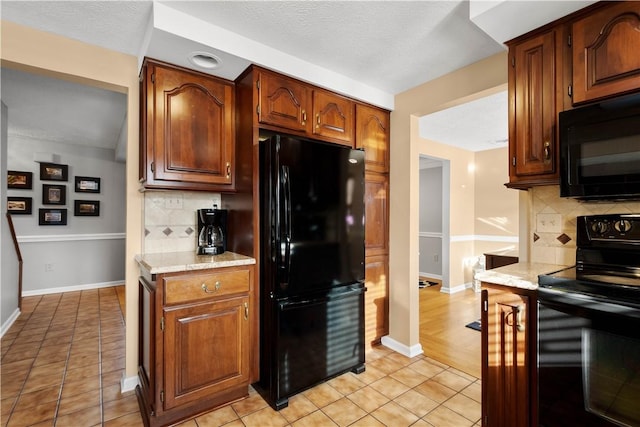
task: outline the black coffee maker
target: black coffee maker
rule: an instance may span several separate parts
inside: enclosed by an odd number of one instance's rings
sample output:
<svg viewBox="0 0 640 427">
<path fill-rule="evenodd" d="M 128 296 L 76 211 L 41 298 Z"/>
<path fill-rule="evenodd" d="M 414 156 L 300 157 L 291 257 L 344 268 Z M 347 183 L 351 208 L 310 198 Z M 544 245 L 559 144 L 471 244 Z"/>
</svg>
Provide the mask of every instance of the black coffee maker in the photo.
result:
<svg viewBox="0 0 640 427">
<path fill-rule="evenodd" d="M 218 209 L 216 204 L 213 209 L 198 209 L 197 213 L 198 231 L 198 240 L 197 255 L 218 255 L 224 253 L 226 249 L 227 217 L 227 211 L 222 209 Z"/>
</svg>

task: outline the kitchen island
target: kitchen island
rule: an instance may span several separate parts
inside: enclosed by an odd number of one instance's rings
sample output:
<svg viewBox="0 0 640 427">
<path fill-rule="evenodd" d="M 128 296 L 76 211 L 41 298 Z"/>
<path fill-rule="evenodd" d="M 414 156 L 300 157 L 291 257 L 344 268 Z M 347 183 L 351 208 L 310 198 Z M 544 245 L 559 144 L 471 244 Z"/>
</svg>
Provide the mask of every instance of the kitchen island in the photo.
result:
<svg viewBox="0 0 640 427">
<path fill-rule="evenodd" d="M 173 424 L 249 396 L 247 387 L 257 378 L 258 323 L 256 289 L 254 282 L 255 259 L 231 252 L 215 255 L 197 255 L 191 251 L 140 255 L 136 257 L 141 273 L 139 280 L 139 385 L 135 389 L 145 426 L 159 426 Z"/>
</svg>

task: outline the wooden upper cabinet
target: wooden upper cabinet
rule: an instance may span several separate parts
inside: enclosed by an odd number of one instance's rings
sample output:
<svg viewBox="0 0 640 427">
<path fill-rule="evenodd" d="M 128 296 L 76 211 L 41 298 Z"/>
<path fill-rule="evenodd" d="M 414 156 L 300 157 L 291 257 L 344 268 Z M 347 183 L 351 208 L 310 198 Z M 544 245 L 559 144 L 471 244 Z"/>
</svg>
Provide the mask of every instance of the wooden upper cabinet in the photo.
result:
<svg viewBox="0 0 640 427">
<path fill-rule="evenodd" d="M 146 99 L 143 103 L 143 137 L 142 146 L 146 147 L 141 173 L 144 186 L 150 188 L 171 188 L 201 190 L 227 190 L 233 183 L 234 153 L 234 84 L 207 75 L 148 61 L 143 71 Z"/>
<path fill-rule="evenodd" d="M 360 104 L 356 104 L 356 148 L 362 148 L 365 152 L 365 170 L 383 173 L 389 172 L 389 113 L 383 110 Z"/>
<path fill-rule="evenodd" d="M 558 97 L 556 91 L 556 78 L 559 74 L 557 55 L 558 31 L 554 29 L 509 46 L 509 57 L 511 64 L 509 71 L 509 127 L 510 181 L 509 186 L 513 186 L 557 183 L 558 177 L 557 158 L 558 152 L 556 130 L 556 123 L 558 107 Z"/>
<path fill-rule="evenodd" d="M 335 142 L 353 147 L 354 111 L 354 102 L 349 99 L 328 91 L 320 89 L 313 89 L 313 120 L 312 131 L 313 135 L 327 138 Z"/>
<path fill-rule="evenodd" d="M 260 70 L 258 80 L 258 123 L 280 127 L 297 131 L 308 132 L 311 124 L 309 120 L 309 104 L 311 99 L 310 90 L 307 85 L 284 76 Z"/>
<path fill-rule="evenodd" d="M 640 2 L 632 1 L 611 3 L 572 24 L 573 46 L 573 103 L 577 104 L 620 94 L 640 90 Z"/>
</svg>

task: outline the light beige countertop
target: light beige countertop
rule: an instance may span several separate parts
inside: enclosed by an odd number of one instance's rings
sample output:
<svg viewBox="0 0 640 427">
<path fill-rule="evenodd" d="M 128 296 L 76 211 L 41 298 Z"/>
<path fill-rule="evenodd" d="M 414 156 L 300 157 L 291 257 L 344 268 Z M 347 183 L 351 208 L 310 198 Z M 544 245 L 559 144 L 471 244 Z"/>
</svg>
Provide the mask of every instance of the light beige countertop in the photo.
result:
<svg viewBox="0 0 640 427">
<path fill-rule="evenodd" d="M 195 251 L 183 252 L 156 253 L 136 255 L 136 260 L 140 265 L 152 274 L 168 273 L 227 267 L 256 264 L 256 262 L 254 258 L 227 251 L 219 255 L 196 255 Z"/>
<path fill-rule="evenodd" d="M 523 262 L 516 263 L 490 270 L 480 272 L 475 276 L 479 281 L 516 287 L 526 289 L 538 289 L 538 275 L 551 273 L 570 267 L 561 265 Z"/>
</svg>

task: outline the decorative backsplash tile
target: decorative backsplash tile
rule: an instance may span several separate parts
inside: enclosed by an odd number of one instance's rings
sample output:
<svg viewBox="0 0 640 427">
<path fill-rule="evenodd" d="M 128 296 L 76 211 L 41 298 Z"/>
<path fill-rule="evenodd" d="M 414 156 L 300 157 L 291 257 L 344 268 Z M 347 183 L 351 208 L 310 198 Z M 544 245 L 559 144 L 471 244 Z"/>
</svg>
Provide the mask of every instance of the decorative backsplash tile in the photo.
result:
<svg viewBox="0 0 640 427">
<path fill-rule="evenodd" d="M 584 215 L 631 213 L 640 213 L 640 202 L 636 201 L 622 202 L 583 202 L 573 199 L 559 197 L 559 186 L 544 186 L 530 188 L 530 207 L 529 218 L 533 228 L 530 232 L 530 258 L 532 262 L 565 265 L 575 265 L 576 235 L 576 217 Z"/>
<path fill-rule="evenodd" d="M 195 251 L 197 246 L 197 210 L 203 208 L 212 208 L 214 204 L 221 208 L 221 198 L 219 193 L 212 193 L 168 191 L 146 191 L 145 196 L 144 211 L 144 253 L 160 253 L 180 251 Z"/>
</svg>

